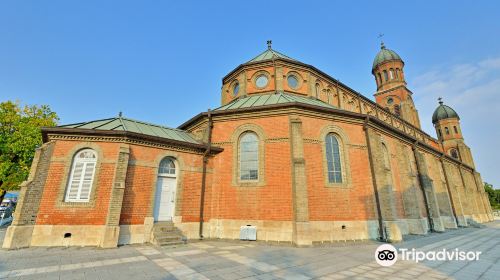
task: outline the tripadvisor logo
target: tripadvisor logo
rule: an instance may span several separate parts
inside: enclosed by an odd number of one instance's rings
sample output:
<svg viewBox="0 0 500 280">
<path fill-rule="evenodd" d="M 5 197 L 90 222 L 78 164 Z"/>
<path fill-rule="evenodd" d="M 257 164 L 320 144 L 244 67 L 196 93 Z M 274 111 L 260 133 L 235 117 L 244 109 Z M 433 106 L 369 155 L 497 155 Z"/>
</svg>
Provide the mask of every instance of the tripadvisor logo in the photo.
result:
<svg viewBox="0 0 500 280">
<path fill-rule="evenodd" d="M 389 244 L 382 244 L 376 249 L 375 254 L 375 259 L 378 264 L 382 266 L 392 266 L 395 262 L 396 264 L 398 254 L 396 248 L 393 246 Z"/>
<path fill-rule="evenodd" d="M 391 266 L 396 263 L 399 254 L 401 260 L 412 261 L 417 263 L 421 261 L 478 261 L 481 253 L 481 251 L 463 251 L 456 248 L 451 250 L 443 249 L 436 251 L 432 250 L 426 252 L 417 250 L 414 248 L 410 249 L 404 248 L 399 248 L 399 252 L 395 247 L 389 244 L 382 244 L 375 250 L 375 259 L 378 264 L 382 266 Z"/>
</svg>

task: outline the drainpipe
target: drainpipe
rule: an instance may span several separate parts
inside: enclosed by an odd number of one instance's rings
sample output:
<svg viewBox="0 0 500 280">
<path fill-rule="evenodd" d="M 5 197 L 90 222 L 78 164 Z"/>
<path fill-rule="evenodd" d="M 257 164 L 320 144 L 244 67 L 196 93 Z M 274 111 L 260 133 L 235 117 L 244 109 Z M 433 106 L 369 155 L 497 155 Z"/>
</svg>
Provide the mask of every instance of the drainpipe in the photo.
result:
<svg viewBox="0 0 500 280">
<path fill-rule="evenodd" d="M 199 236 L 200 240 L 203 239 L 203 231 L 204 213 L 204 209 L 206 182 L 206 172 L 208 160 L 211 150 L 212 130 L 213 124 L 211 111 L 210 108 L 207 112 L 208 116 L 208 137 L 207 146 L 205 151 L 203 155 L 202 172 L 202 181 L 200 197 L 200 213 L 199 232 Z"/>
<path fill-rule="evenodd" d="M 432 219 L 431 213 L 428 202 L 427 197 L 426 190 L 425 192 L 424 182 L 420 168 L 420 160 L 418 156 L 417 157 L 418 150 L 417 146 L 419 141 L 415 141 L 412 147 L 413 152 L 416 163 L 417 173 L 417 177 L 418 175 L 421 190 L 423 194 L 424 202 L 427 214 L 427 218 L 429 223 L 431 233 L 432 232 L 434 232 L 434 225 Z"/>
<path fill-rule="evenodd" d="M 380 205 L 380 200 L 378 192 L 377 182 L 376 182 L 374 165 L 373 161 L 371 148 L 370 139 L 368 131 L 368 124 L 370 117 L 366 115 L 365 121 L 363 126 L 363 130 L 365 131 L 366 140 L 367 144 L 368 155 L 371 173 L 373 187 L 374 189 L 375 199 L 376 203 L 378 220 L 379 226 L 379 240 L 382 241 L 386 242 L 388 240 L 387 239 L 384 233 L 383 220 L 382 213 Z"/>
</svg>

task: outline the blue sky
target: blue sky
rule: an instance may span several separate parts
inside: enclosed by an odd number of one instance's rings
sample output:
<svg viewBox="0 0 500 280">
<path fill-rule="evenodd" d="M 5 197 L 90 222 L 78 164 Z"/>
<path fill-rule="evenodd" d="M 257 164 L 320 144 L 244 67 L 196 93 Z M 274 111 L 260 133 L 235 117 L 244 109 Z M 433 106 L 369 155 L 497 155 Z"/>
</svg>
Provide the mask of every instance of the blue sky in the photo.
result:
<svg viewBox="0 0 500 280">
<path fill-rule="evenodd" d="M 431 120 L 439 95 L 460 114 L 465 141 L 472 148 L 478 169 L 484 180 L 500 188 L 500 173 L 498 168 L 500 129 L 500 3 L 493 1 L 401 1 L 397 2 L 363 1 L 192 1 L 0 1 L 0 101 L 17 100 L 26 104 L 47 104 L 59 114 L 62 124 L 116 116 L 120 110 L 128 117 L 175 127 L 201 111 L 220 106 L 221 78 L 235 67 L 265 50 L 267 39 L 273 39 L 273 48 L 303 62 L 313 65 L 372 99 L 376 84 L 370 72 L 373 59 L 379 48 L 378 34 L 383 33 L 387 47 L 396 51 L 405 60 L 405 75 L 418 109 L 424 130 L 435 136 Z"/>
</svg>

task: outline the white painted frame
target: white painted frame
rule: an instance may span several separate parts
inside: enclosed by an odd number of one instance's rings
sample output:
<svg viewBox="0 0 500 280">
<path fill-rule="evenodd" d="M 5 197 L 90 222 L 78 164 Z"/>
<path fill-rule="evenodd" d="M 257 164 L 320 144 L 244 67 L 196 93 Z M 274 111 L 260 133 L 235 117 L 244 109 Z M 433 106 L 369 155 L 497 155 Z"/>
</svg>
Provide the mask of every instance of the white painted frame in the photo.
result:
<svg viewBox="0 0 500 280">
<path fill-rule="evenodd" d="M 71 168 L 69 180 L 68 180 L 66 189 L 65 202 L 89 202 L 91 195 L 93 183 L 94 182 L 98 157 L 97 153 L 92 149 L 86 148 L 81 150 L 80 150 L 74 155 Z M 92 168 L 92 173 L 89 185 L 90 185 L 89 194 L 87 199 L 80 199 L 84 180 L 83 180 L 86 169 L 88 163 L 94 163 L 93 170 Z M 69 196 L 73 179 L 74 178 L 75 168 L 78 163 L 83 163 L 84 165 L 82 169 L 82 175 L 79 181 L 77 189 L 77 194 L 75 199 L 71 199 Z M 95 157 L 93 158 L 79 158 L 78 156 L 82 153 L 91 151 Z"/>
</svg>

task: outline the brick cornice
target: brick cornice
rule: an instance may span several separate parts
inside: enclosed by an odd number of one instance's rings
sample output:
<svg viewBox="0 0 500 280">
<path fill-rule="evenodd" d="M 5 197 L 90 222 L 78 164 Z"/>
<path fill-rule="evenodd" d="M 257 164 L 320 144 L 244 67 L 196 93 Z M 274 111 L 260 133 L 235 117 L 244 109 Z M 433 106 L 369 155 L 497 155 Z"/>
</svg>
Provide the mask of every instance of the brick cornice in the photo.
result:
<svg viewBox="0 0 500 280">
<path fill-rule="evenodd" d="M 198 153 L 203 153 L 207 148 L 207 144 L 202 144 L 192 143 L 169 139 L 137 133 L 125 131 L 105 130 L 84 129 L 76 128 L 44 127 L 42 129 L 42 134 L 43 142 L 45 143 L 53 139 L 82 140 L 121 142 L 132 144 L 142 144 L 150 146 L 162 146 L 178 150 L 186 150 Z M 219 147 L 211 147 L 211 153 L 216 154 L 223 151 L 223 149 Z"/>
</svg>

